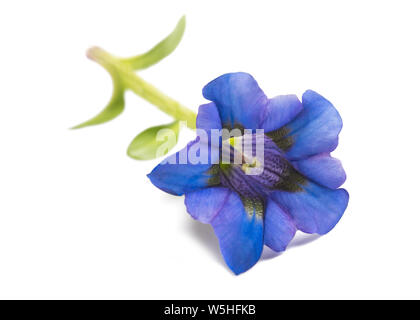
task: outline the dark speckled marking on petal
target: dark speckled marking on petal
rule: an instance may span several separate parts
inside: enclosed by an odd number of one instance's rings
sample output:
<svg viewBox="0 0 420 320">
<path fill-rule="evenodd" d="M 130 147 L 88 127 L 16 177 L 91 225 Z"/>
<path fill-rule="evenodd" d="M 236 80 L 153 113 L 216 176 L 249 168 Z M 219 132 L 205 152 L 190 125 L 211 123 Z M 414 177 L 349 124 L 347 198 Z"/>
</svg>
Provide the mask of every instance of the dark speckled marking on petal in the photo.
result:
<svg viewBox="0 0 420 320">
<path fill-rule="evenodd" d="M 307 184 L 307 179 L 289 164 L 286 170 L 282 173 L 282 179 L 278 182 L 275 184 L 274 189 L 290 192 L 302 192 L 303 190 L 302 186 Z"/>
<path fill-rule="evenodd" d="M 230 130 L 234 129 L 238 129 L 243 133 L 245 129 L 245 127 L 239 123 L 237 122 L 236 121 L 233 125 L 229 123 L 223 124 L 223 128 Z"/>
<path fill-rule="evenodd" d="M 211 186 L 216 186 L 220 184 L 220 177 L 219 173 L 220 169 L 219 165 L 212 165 L 206 172 L 207 175 L 209 175 L 208 181 L 208 185 Z"/>
<path fill-rule="evenodd" d="M 265 204 L 263 200 L 258 198 L 251 198 L 241 197 L 241 200 L 248 215 L 252 217 L 254 214 L 258 217 L 262 218 L 264 214 L 265 210 Z"/>
<path fill-rule="evenodd" d="M 277 130 L 272 131 L 264 134 L 274 141 L 279 148 L 284 151 L 288 151 L 292 146 L 294 142 L 292 137 L 287 135 L 290 133 L 290 129 L 285 126 Z"/>
</svg>

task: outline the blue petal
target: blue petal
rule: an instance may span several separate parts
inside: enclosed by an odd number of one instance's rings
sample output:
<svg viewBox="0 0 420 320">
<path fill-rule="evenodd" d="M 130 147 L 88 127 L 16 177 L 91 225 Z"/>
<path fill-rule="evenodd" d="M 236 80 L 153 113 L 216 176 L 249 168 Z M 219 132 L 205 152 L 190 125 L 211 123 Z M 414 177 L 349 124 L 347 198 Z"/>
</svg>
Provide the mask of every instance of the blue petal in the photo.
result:
<svg viewBox="0 0 420 320">
<path fill-rule="evenodd" d="M 263 122 L 258 126 L 266 131 L 264 132 L 269 132 L 280 128 L 285 125 L 291 121 L 301 112 L 303 108 L 302 104 L 296 95 L 282 95 L 270 99 L 265 112 Z"/>
<path fill-rule="evenodd" d="M 184 148 L 180 151 L 170 156 L 163 161 L 152 170 L 148 177 L 155 186 L 168 193 L 175 195 L 181 195 L 188 192 L 213 185 L 218 183 L 214 172 L 211 170 L 212 164 L 211 158 L 218 157 L 218 150 L 213 150 L 216 148 L 210 148 L 207 143 L 201 143 L 199 137 L 196 140 L 191 142 Z M 208 158 L 202 163 L 196 163 L 191 161 L 190 152 L 191 148 L 201 147 L 207 149 Z"/>
<path fill-rule="evenodd" d="M 213 188 L 207 188 L 189 192 L 185 194 L 185 203 L 187 210 L 192 217 L 197 220 L 204 223 L 210 223 L 213 218 L 217 215 L 226 203 L 228 199 L 231 192 L 229 189 L 220 187 L 215 187 Z"/>
<path fill-rule="evenodd" d="M 265 244 L 273 250 L 279 252 L 284 251 L 289 243 L 293 238 L 295 234 L 296 230 L 293 220 L 279 205 L 275 200 L 270 199 L 267 204 L 264 222 L 264 240 Z"/>
<path fill-rule="evenodd" d="M 220 76 L 206 85 L 203 89 L 203 96 L 216 104 L 224 127 L 233 128 L 240 125 L 248 129 L 258 129 L 267 104 L 268 100 L 264 93 L 259 87 L 254 78 L 250 74 L 239 72 L 241 73 L 231 73 Z"/>
<path fill-rule="evenodd" d="M 292 137 L 293 143 L 291 147 L 286 154 L 289 159 L 294 160 L 301 159 L 309 156 L 332 151 L 337 147 L 338 141 L 338 135 L 342 127 L 342 121 L 338 112 L 330 102 L 314 91 L 308 90 L 303 95 L 303 111 L 290 123 L 285 127 L 288 131 L 288 136 Z"/>
<path fill-rule="evenodd" d="M 298 192 L 289 192 L 277 191 L 272 194 L 272 197 L 279 202 L 284 210 L 291 215 L 298 229 L 307 233 L 313 233 L 324 234 L 329 232 L 338 222 L 342 216 L 348 204 L 349 196 L 345 189 L 332 190 L 318 185 L 308 180 L 302 187 L 304 191 Z"/>
<path fill-rule="evenodd" d="M 236 275 L 246 271 L 254 265 L 259 260 L 263 246 L 263 219 L 255 214 L 250 215 L 246 212 L 242 203 L 237 193 L 231 192 L 225 204 L 217 215 L 212 219 L 211 223 L 219 240 L 219 244 L 221 249 L 222 254 L 228 266 Z"/>
<path fill-rule="evenodd" d="M 204 104 L 200 106 L 198 112 L 196 121 L 196 125 L 197 129 L 202 129 L 206 131 L 210 133 L 211 129 L 216 129 L 220 130 L 222 129 L 222 125 L 219 114 L 218 110 L 215 104 L 212 102 L 213 103 Z"/>
<path fill-rule="evenodd" d="M 339 187 L 344 183 L 346 179 L 346 175 L 344 170 L 341 164 L 340 160 L 332 157 L 328 153 L 325 153 L 317 155 L 301 160 L 292 162 L 295 168 L 304 175 L 308 178 L 315 182 L 328 188 L 335 189 Z"/>
</svg>

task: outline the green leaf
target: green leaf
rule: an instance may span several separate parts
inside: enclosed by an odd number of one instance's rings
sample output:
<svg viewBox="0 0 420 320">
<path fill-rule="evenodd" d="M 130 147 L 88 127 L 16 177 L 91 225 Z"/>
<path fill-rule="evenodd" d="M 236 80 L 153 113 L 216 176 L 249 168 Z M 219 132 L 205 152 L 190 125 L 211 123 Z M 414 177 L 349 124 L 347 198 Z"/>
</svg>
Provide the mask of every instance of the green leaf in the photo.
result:
<svg viewBox="0 0 420 320">
<path fill-rule="evenodd" d="M 132 69 L 136 70 L 145 69 L 158 62 L 173 52 L 180 42 L 182 38 L 185 28 L 186 20 L 184 15 L 179 21 L 177 25 L 170 35 L 167 36 L 167 37 L 146 53 L 134 57 L 123 59 L 120 61 L 127 63 Z"/>
<path fill-rule="evenodd" d="M 121 81 L 116 74 L 112 75 L 113 85 L 113 93 L 109 102 L 105 108 L 97 115 L 89 120 L 71 128 L 72 129 L 76 129 L 88 126 L 101 124 L 111 120 L 117 117 L 124 109 L 125 102 L 124 99 L 124 87 Z"/>
<path fill-rule="evenodd" d="M 139 160 L 148 160 L 157 158 L 165 155 L 176 145 L 180 130 L 178 121 L 175 121 L 169 124 L 152 127 L 145 130 L 135 137 L 127 149 L 127 154 L 132 158 Z"/>
</svg>

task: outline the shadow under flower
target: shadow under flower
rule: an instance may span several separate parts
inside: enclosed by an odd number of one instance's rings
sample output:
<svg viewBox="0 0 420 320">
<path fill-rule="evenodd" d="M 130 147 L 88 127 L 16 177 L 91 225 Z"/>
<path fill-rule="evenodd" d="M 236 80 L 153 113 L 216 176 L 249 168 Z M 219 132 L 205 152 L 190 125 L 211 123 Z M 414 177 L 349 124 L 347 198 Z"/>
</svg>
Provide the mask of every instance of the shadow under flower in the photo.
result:
<svg viewBox="0 0 420 320">
<path fill-rule="evenodd" d="M 321 237 L 321 235 L 315 234 L 307 234 L 300 232 L 298 232 L 293 239 L 289 244 L 286 249 L 286 251 L 303 245 L 308 244 L 316 240 Z M 261 260 L 269 260 L 278 256 L 284 253 L 284 251 L 282 252 L 277 252 L 273 250 L 266 246 L 265 245 L 261 256 Z"/>
<path fill-rule="evenodd" d="M 186 220 L 186 229 L 194 239 L 198 240 L 212 255 L 216 260 L 226 268 L 227 268 L 222 255 L 220 251 L 219 246 L 218 240 L 210 224 L 204 224 L 188 217 Z M 288 250 L 311 243 L 321 237 L 320 235 L 316 234 L 307 234 L 300 232 L 298 232 L 288 246 L 286 250 Z M 276 252 L 272 250 L 268 247 L 264 245 L 263 251 L 261 256 L 261 260 L 269 260 L 276 257 L 284 253 L 282 252 Z"/>
<path fill-rule="evenodd" d="M 228 269 L 225 263 L 222 255 L 220 251 L 219 246 L 218 240 L 214 232 L 212 227 L 208 224 L 204 224 L 189 217 L 187 218 L 186 225 L 186 230 L 190 233 L 192 237 L 197 240 L 205 247 L 218 262 Z"/>
<path fill-rule="evenodd" d="M 308 234 L 300 232 L 298 233 L 297 233 L 293 240 L 292 240 L 287 248 L 288 249 L 292 249 L 290 248 L 302 246 L 312 242 L 320 238 L 322 236 L 318 234 Z"/>
</svg>

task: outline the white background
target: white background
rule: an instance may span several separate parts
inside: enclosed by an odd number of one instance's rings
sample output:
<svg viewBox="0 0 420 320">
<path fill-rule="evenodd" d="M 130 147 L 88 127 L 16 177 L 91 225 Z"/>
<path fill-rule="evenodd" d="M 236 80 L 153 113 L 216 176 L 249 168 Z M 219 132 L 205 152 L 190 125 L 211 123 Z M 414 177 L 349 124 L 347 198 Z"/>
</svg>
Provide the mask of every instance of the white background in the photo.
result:
<svg viewBox="0 0 420 320">
<path fill-rule="evenodd" d="M 0 10 L 0 298 L 249 298 L 420 298 L 419 211 L 419 163 L 418 140 L 419 132 L 420 26 L 418 1 L 105 1 L 1 1 Z M 162 62 L 141 73 L 144 78 L 195 111 L 205 100 L 201 94 L 202 86 L 225 72 L 244 71 L 251 73 L 269 96 L 292 93 L 300 95 L 307 89 L 316 90 L 335 104 L 345 122 L 335 156 L 342 160 L 349 178 L 344 186 L 350 193 L 350 205 L 338 226 L 322 238 L 298 236 L 286 252 L 276 257 L 267 249 L 261 262 L 244 274 L 235 277 L 224 264 L 212 229 L 191 219 L 184 208 L 183 197 L 172 197 L 156 189 L 145 176 L 160 161 L 139 162 L 126 157 L 126 148 L 133 137 L 148 126 L 169 122 L 169 118 L 147 102 L 128 91 L 126 109 L 120 117 L 104 125 L 73 131 L 67 129 L 89 118 L 102 109 L 111 95 L 111 80 L 103 69 L 85 57 L 85 50 L 95 44 L 118 56 L 130 56 L 146 51 L 168 34 L 183 14 L 187 15 L 186 33 L 178 49 Z M 195 135 L 192 131 L 184 130 L 178 149 Z"/>
</svg>

